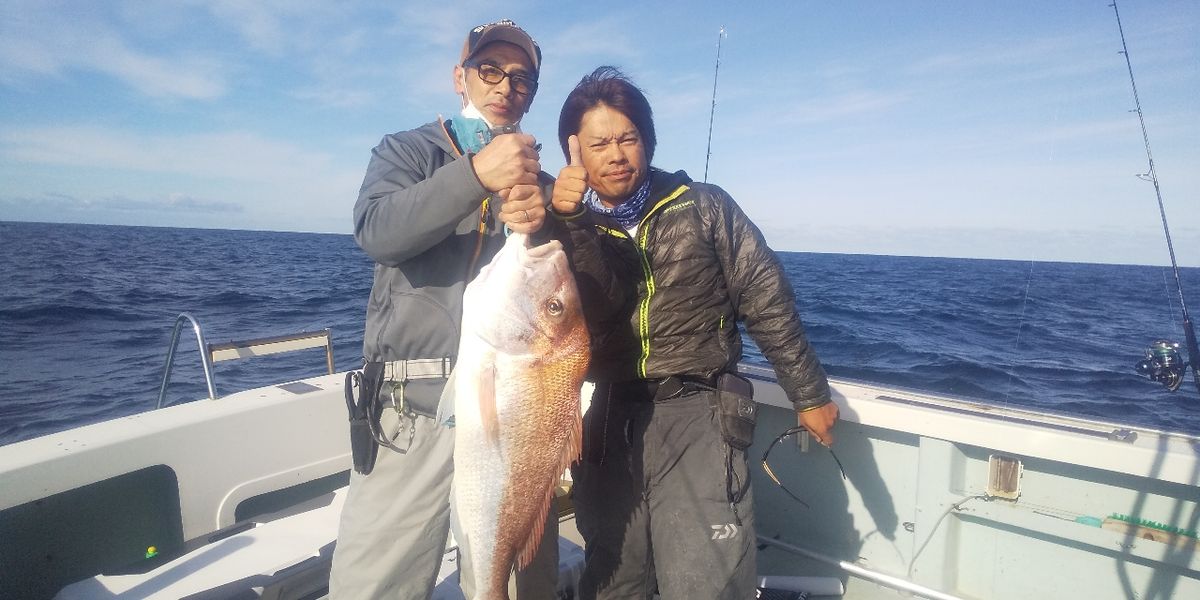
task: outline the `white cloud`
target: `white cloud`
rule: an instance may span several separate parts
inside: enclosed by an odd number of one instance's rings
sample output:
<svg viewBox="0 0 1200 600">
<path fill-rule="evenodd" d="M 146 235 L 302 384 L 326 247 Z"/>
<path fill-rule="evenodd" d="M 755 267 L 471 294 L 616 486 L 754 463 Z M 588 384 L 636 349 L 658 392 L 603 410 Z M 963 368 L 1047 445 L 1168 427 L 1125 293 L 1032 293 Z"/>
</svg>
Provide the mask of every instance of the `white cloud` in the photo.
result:
<svg viewBox="0 0 1200 600">
<path fill-rule="evenodd" d="M 860 117 L 867 115 L 883 113 L 896 106 L 907 102 L 911 99 L 907 92 L 882 92 L 870 90 L 863 90 L 837 96 L 812 99 L 799 103 L 793 112 L 785 118 L 785 122 L 799 124 L 815 124 L 831 122 L 840 122 L 850 117 Z"/>
<path fill-rule="evenodd" d="M 176 192 L 164 195 L 137 198 L 119 195 L 90 198 L 61 193 L 48 193 L 32 197 L 22 196 L 0 197 L 0 214 L 17 215 L 39 215 L 63 218 L 82 213 L 100 214 L 107 213 L 142 213 L 146 212 L 190 214 L 203 213 L 242 213 L 245 207 L 234 203 L 195 197 L 188 194 Z"/>
<path fill-rule="evenodd" d="M 104 35 L 93 39 L 81 52 L 89 57 L 87 61 L 81 61 L 77 66 L 109 74 L 148 95 L 158 97 L 179 97 L 188 99 L 207 100 L 222 96 L 227 89 L 215 63 L 198 58 L 179 58 L 167 59 L 136 51 L 115 35 Z"/>
<path fill-rule="evenodd" d="M 489 12 L 467 2 L 450 2 L 432 5 L 410 4 L 402 3 L 397 7 L 393 24 L 385 29 L 385 34 L 413 40 L 418 45 L 431 46 L 435 48 L 460 49 L 466 33 L 470 28 L 479 24 L 479 16 Z"/>
<path fill-rule="evenodd" d="M 326 107 L 345 108 L 355 108 L 368 106 L 377 101 L 377 96 L 372 92 L 362 89 L 347 89 L 334 85 L 322 87 L 315 86 L 294 91 L 291 95 L 300 101 L 315 103 Z"/>
<path fill-rule="evenodd" d="M 634 43 L 623 20 L 617 16 L 572 23 L 558 30 L 545 33 L 545 42 L 541 44 L 545 54 L 550 54 L 548 48 L 553 50 L 554 60 L 568 64 L 580 60 L 592 65 L 600 64 L 596 59 L 608 60 L 617 59 L 617 62 L 633 62 L 642 58 L 639 44 Z"/>
<path fill-rule="evenodd" d="M 91 203 L 95 211 L 136 211 L 140 206 L 160 212 L 206 213 L 208 226 L 234 228 L 345 231 L 350 223 L 349 213 L 363 176 L 357 154 L 352 165 L 341 164 L 333 155 L 244 131 L 227 131 L 202 134 L 148 135 L 101 127 L 42 127 L 0 132 L 0 162 L 23 172 L 13 188 L 25 198 L 42 198 L 42 220 L 56 220 L 49 193 L 61 194 L 57 203 L 68 197 Z M 5 211 L 15 209 L 11 201 Z"/>
<path fill-rule="evenodd" d="M 189 4 L 208 12 L 222 26 L 236 32 L 250 48 L 275 57 L 283 57 L 296 52 L 308 53 L 312 48 L 324 46 L 331 40 L 339 37 L 341 31 L 354 28 L 353 19 L 362 13 L 362 6 L 354 3 L 314 0 L 303 1 L 291 0 L 189 0 Z"/>
<path fill-rule="evenodd" d="M 296 3 L 261 0 L 209 0 L 197 4 L 208 9 L 217 18 L 236 30 L 251 47 L 277 56 L 282 54 L 287 46 L 289 37 L 287 28 L 282 22 L 287 15 L 287 8 L 298 5 Z"/>
<path fill-rule="evenodd" d="M 206 58 L 184 54 L 162 56 L 137 47 L 113 28 L 105 17 L 93 14 L 84 9 L 69 12 L 69 18 L 64 18 L 63 10 L 53 3 L 17 2 L 0 16 L 5 22 L 0 32 L 0 81 L 14 83 L 32 76 L 67 76 L 72 71 L 90 71 L 106 74 L 150 96 L 206 100 L 219 97 L 226 92 L 226 81 L 217 63 Z"/>
<path fill-rule="evenodd" d="M 47 127 L 16 130 L 0 133 L 0 153 L 14 160 L 38 163 L 192 175 L 239 180 L 278 181 L 292 179 L 307 179 L 330 168 L 331 159 L 328 155 L 303 149 L 288 143 L 268 139 L 254 133 L 234 131 L 184 135 L 142 135 L 120 130 L 84 126 L 80 127 Z"/>
</svg>

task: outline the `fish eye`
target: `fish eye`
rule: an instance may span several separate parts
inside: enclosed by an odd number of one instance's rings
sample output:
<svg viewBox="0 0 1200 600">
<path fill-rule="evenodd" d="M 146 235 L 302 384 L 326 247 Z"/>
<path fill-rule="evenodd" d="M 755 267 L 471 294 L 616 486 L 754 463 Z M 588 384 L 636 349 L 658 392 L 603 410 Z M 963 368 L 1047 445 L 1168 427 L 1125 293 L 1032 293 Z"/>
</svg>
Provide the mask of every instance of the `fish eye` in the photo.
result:
<svg viewBox="0 0 1200 600">
<path fill-rule="evenodd" d="M 551 298 L 546 303 L 546 308 L 550 315 L 557 317 L 561 315 L 564 310 L 563 303 L 557 298 Z"/>
</svg>

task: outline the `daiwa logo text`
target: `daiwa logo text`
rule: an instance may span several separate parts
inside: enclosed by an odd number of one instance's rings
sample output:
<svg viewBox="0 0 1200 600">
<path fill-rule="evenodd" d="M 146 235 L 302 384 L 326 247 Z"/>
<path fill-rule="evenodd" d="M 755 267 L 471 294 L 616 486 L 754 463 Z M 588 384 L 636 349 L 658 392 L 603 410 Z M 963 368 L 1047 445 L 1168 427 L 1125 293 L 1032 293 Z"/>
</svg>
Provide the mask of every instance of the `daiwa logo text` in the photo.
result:
<svg viewBox="0 0 1200 600">
<path fill-rule="evenodd" d="M 737 526 L 731 523 L 729 524 L 719 524 L 710 526 L 713 531 L 711 539 L 714 540 L 719 540 L 732 539 L 736 537 L 739 530 Z"/>
</svg>

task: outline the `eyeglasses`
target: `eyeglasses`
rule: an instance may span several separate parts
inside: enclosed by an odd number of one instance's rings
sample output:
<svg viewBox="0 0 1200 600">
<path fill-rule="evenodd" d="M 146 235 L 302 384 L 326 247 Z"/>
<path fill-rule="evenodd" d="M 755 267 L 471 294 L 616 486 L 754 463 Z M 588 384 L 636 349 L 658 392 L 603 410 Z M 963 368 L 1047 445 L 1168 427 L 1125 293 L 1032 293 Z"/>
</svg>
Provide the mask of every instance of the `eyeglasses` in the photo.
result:
<svg viewBox="0 0 1200 600">
<path fill-rule="evenodd" d="M 525 75 L 507 72 L 495 65 L 488 63 L 467 63 L 463 66 L 475 68 L 480 79 L 490 85 L 498 85 L 507 77 L 513 90 L 520 95 L 530 95 L 536 91 L 538 84 L 536 80 Z"/>
</svg>

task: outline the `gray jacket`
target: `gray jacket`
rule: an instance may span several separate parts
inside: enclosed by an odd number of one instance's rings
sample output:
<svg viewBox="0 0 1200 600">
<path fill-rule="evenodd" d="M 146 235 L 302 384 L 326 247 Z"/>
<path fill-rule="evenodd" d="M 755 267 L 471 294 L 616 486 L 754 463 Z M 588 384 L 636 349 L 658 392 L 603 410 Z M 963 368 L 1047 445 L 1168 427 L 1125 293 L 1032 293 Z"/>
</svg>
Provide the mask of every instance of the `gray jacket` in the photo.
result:
<svg viewBox="0 0 1200 600">
<path fill-rule="evenodd" d="M 503 244 L 503 233 L 496 216 L 498 202 L 483 203 L 490 195 L 478 180 L 467 157 L 460 156 L 440 120 L 410 131 L 388 135 L 374 148 L 354 210 L 355 241 L 375 262 L 374 281 L 368 304 L 364 340 L 364 357 L 370 361 L 451 357 L 457 350 L 464 286 Z"/>
</svg>

